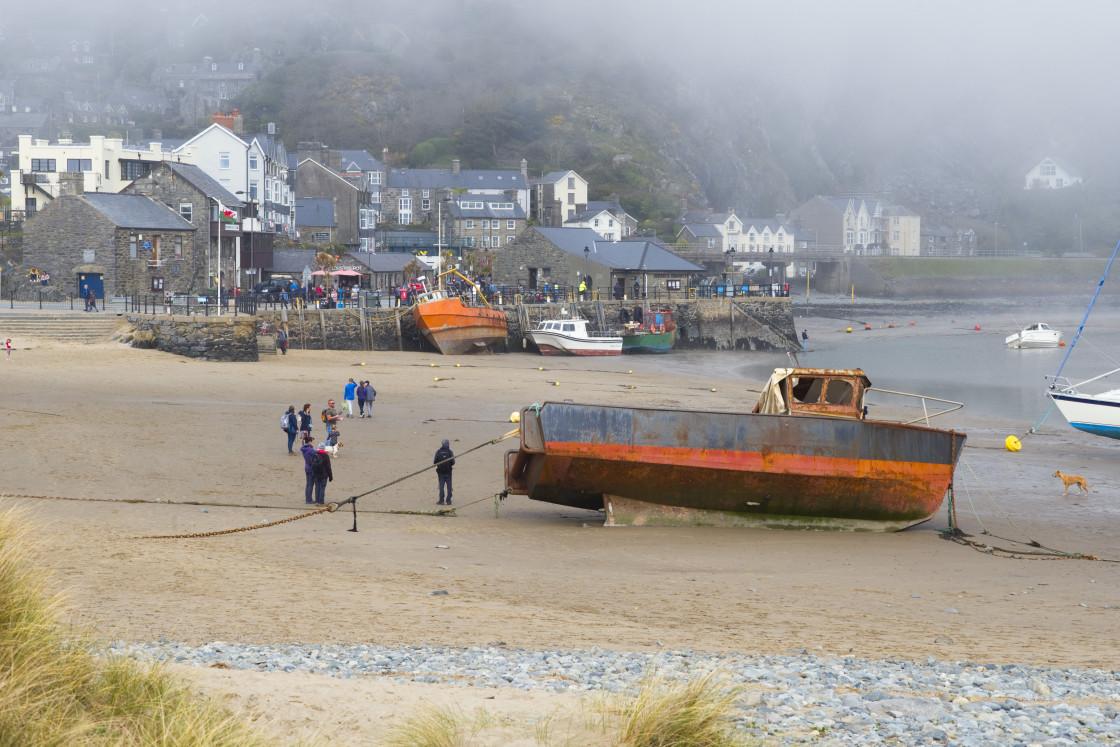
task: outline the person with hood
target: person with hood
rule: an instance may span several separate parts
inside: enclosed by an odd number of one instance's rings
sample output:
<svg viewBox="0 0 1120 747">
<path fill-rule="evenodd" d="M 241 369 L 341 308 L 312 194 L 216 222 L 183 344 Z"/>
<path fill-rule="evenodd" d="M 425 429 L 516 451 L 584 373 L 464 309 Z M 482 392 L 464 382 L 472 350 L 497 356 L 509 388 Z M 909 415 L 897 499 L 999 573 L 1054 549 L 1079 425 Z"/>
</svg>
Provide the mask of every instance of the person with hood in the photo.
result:
<svg viewBox="0 0 1120 747">
<path fill-rule="evenodd" d="M 314 495 L 315 481 L 312 469 L 311 462 L 313 456 L 316 452 L 312 437 L 308 434 L 303 437 L 303 444 L 301 448 L 301 454 L 303 455 L 305 464 L 305 503 L 310 504 L 314 503 Z"/>
<path fill-rule="evenodd" d="M 325 505 L 325 492 L 327 481 L 333 481 L 333 474 L 330 455 L 321 447 L 312 454 L 309 462 L 314 480 L 314 504 Z"/>
<path fill-rule="evenodd" d="M 454 455 L 451 449 L 449 440 L 444 439 L 440 447 L 435 454 L 433 463 L 437 465 L 436 469 L 439 487 L 439 505 L 445 505 L 445 485 L 446 487 L 446 505 L 452 505 L 452 469 L 455 463 Z"/>
</svg>

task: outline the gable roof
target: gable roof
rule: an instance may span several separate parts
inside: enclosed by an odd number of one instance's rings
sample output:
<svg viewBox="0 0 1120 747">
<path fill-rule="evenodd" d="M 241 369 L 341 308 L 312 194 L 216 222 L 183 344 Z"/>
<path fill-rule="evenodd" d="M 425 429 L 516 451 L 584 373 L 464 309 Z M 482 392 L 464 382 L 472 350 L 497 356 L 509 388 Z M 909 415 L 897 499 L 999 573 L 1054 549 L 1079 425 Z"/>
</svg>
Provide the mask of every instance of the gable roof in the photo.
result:
<svg viewBox="0 0 1120 747">
<path fill-rule="evenodd" d="M 678 236 L 686 231 L 699 238 L 722 238 L 723 234 L 719 230 L 715 224 L 707 223 L 687 223 L 678 231 Z"/>
<path fill-rule="evenodd" d="M 633 220 L 633 218 L 625 211 L 617 200 L 595 201 L 589 200 L 586 205 L 586 210 L 604 210 L 619 218 L 627 217 Z"/>
<path fill-rule="evenodd" d="M 168 230 L 195 231 L 194 226 L 168 207 L 142 195 L 103 193 L 85 193 L 81 198 L 118 227 L 154 230 Z"/>
<path fill-rule="evenodd" d="M 384 171 L 385 167 L 380 161 L 375 158 L 366 150 L 344 150 L 340 150 L 341 158 L 341 162 L 340 166 L 342 171 L 352 171 L 356 170 L 365 172 L 376 171 Z"/>
<path fill-rule="evenodd" d="M 687 261 L 650 241 L 611 242 L 603 240 L 601 236 L 590 228 L 568 228 L 534 227 L 533 229 L 558 248 L 574 256 L 583 258 L 585 246 L 589 250 L 590 259 L 598 264 L 614 269 L 629 271 L 672 272 L 690 272 L 701 271 L 705 269 Z"/>
<path fill-rule="evenodd" d="M 483 189 L 494 190 L 520 190 L 528 188 L 521 171 L 511 170 L 463 170 L 458 174 L 453 174 L 451 169 L 393 169 L 386 174 L 386 186 L 390 188 L 431 189 L 447 188 L 473 190 Z"/>
<path fill-rule="evenodd" d="M 192 144 L 203 137 L 208 133 L 215 131 L 241 144 L 242 147 L 248 149 L 249 143 L 219 123 L 213 123 L 186 141 L 178 148 L 173 152 L 176 152 Z"/>
<path fill-rule="evenodd" d="M 174 175 L 183 179 L 195 187 L 207 197 L 219 202 L 226 207 L 241 207 L 245 204 L 241 200 L 197 166 L 175 162 L 166 161 L 164 162 Z"/>
<path fill-rule="evenodd" d="M 602 215 L 606 215 L 612 218 L 616 217 L 603 207 L 599 209 L 589 209 L 575 213 L 564 221 L 565 224 L 570 223 L 582 223 L 590 221 Z"/>
<path fill-rule="evenodd" d="M 299 167 L 304 169 L 316 168 L 337 179 L 339 182 L 356 191 L 362 191 L 359 187 L 336 172 L 320 163 L 312 158 L 307 158 L 300 162 L 297 168 L 297 179 Z"/>
</svg>

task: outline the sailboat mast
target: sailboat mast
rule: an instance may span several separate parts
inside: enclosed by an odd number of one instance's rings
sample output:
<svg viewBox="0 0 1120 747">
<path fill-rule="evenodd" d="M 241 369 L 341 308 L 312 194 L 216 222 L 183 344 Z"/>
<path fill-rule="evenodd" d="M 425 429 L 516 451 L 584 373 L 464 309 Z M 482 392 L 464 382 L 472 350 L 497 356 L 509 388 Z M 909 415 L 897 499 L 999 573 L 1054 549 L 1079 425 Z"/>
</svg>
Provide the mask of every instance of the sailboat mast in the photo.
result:
<svg viewBox="0 0 1120 747">
<path fill-rule="evenodd" d="M 1099 295 L 1105 281 L 1120 249 L 1120 242 L 1119 240 L 1106 267 L 1091 301 L 1077 332 L 1064 357 L 1058 371 L 1055 375 L 1054 380 L 1057 381 L 1077 342 L 1087 322 L 1090 313 Z"/>
</svg>

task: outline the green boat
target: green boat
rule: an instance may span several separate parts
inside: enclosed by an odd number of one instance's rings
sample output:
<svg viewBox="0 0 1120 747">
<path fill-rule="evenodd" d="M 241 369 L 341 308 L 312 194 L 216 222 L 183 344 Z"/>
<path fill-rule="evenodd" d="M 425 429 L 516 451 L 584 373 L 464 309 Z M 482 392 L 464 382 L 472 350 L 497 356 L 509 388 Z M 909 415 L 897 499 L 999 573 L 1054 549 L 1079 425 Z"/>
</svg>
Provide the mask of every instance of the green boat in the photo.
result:
<svg viewBox="0 0 1120 747">
<path fill-rule="evenodd" d="M 676 337 L 676 325 L 670 309 L 653 309 L 644 311 L 641 319 L 626 323 L 621 334 L 623 340 L 622 353 L 667 353 L 673 349 Z"/>
</svg>

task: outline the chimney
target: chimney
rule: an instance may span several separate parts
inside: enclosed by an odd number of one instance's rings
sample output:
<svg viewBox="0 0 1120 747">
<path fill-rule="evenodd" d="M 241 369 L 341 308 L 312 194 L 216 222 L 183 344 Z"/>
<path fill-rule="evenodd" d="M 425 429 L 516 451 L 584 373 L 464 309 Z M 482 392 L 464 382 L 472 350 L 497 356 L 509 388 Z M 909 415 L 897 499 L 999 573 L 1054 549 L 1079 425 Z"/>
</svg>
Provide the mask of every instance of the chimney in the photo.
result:
<svg viewBox="0 0 1120 747">
<path fill-rule="evenodd" d="M 520 163 L 520 170 L 524 181 L 527 183 L 528 179 L 527 170 L 527 160 L 523 158 Z"/>
<path fill-rule="evenodd" d="M 460 159 L 452 159 L 452 175 L 460 175 L 461 171 L 460 170 Z"/>
<path fill-rule="evenodd" d="M 84 194 L 84 177 L 82 172 L 63 172 L 59 174 L 59 196 L 79 196 Z"/>
<path fill-rule="evenodd" d="M 383 147 L 382 152 L 382 164 L 388 168 L 389 162 L 389 151 L 387 147 Z"/>
<path fill-rule="evenodd" d="M 267 133 L 270 135 L 276 135 L 276 126 L 274 122 L 269 122 L 267 126 Z"/>
</svg>

